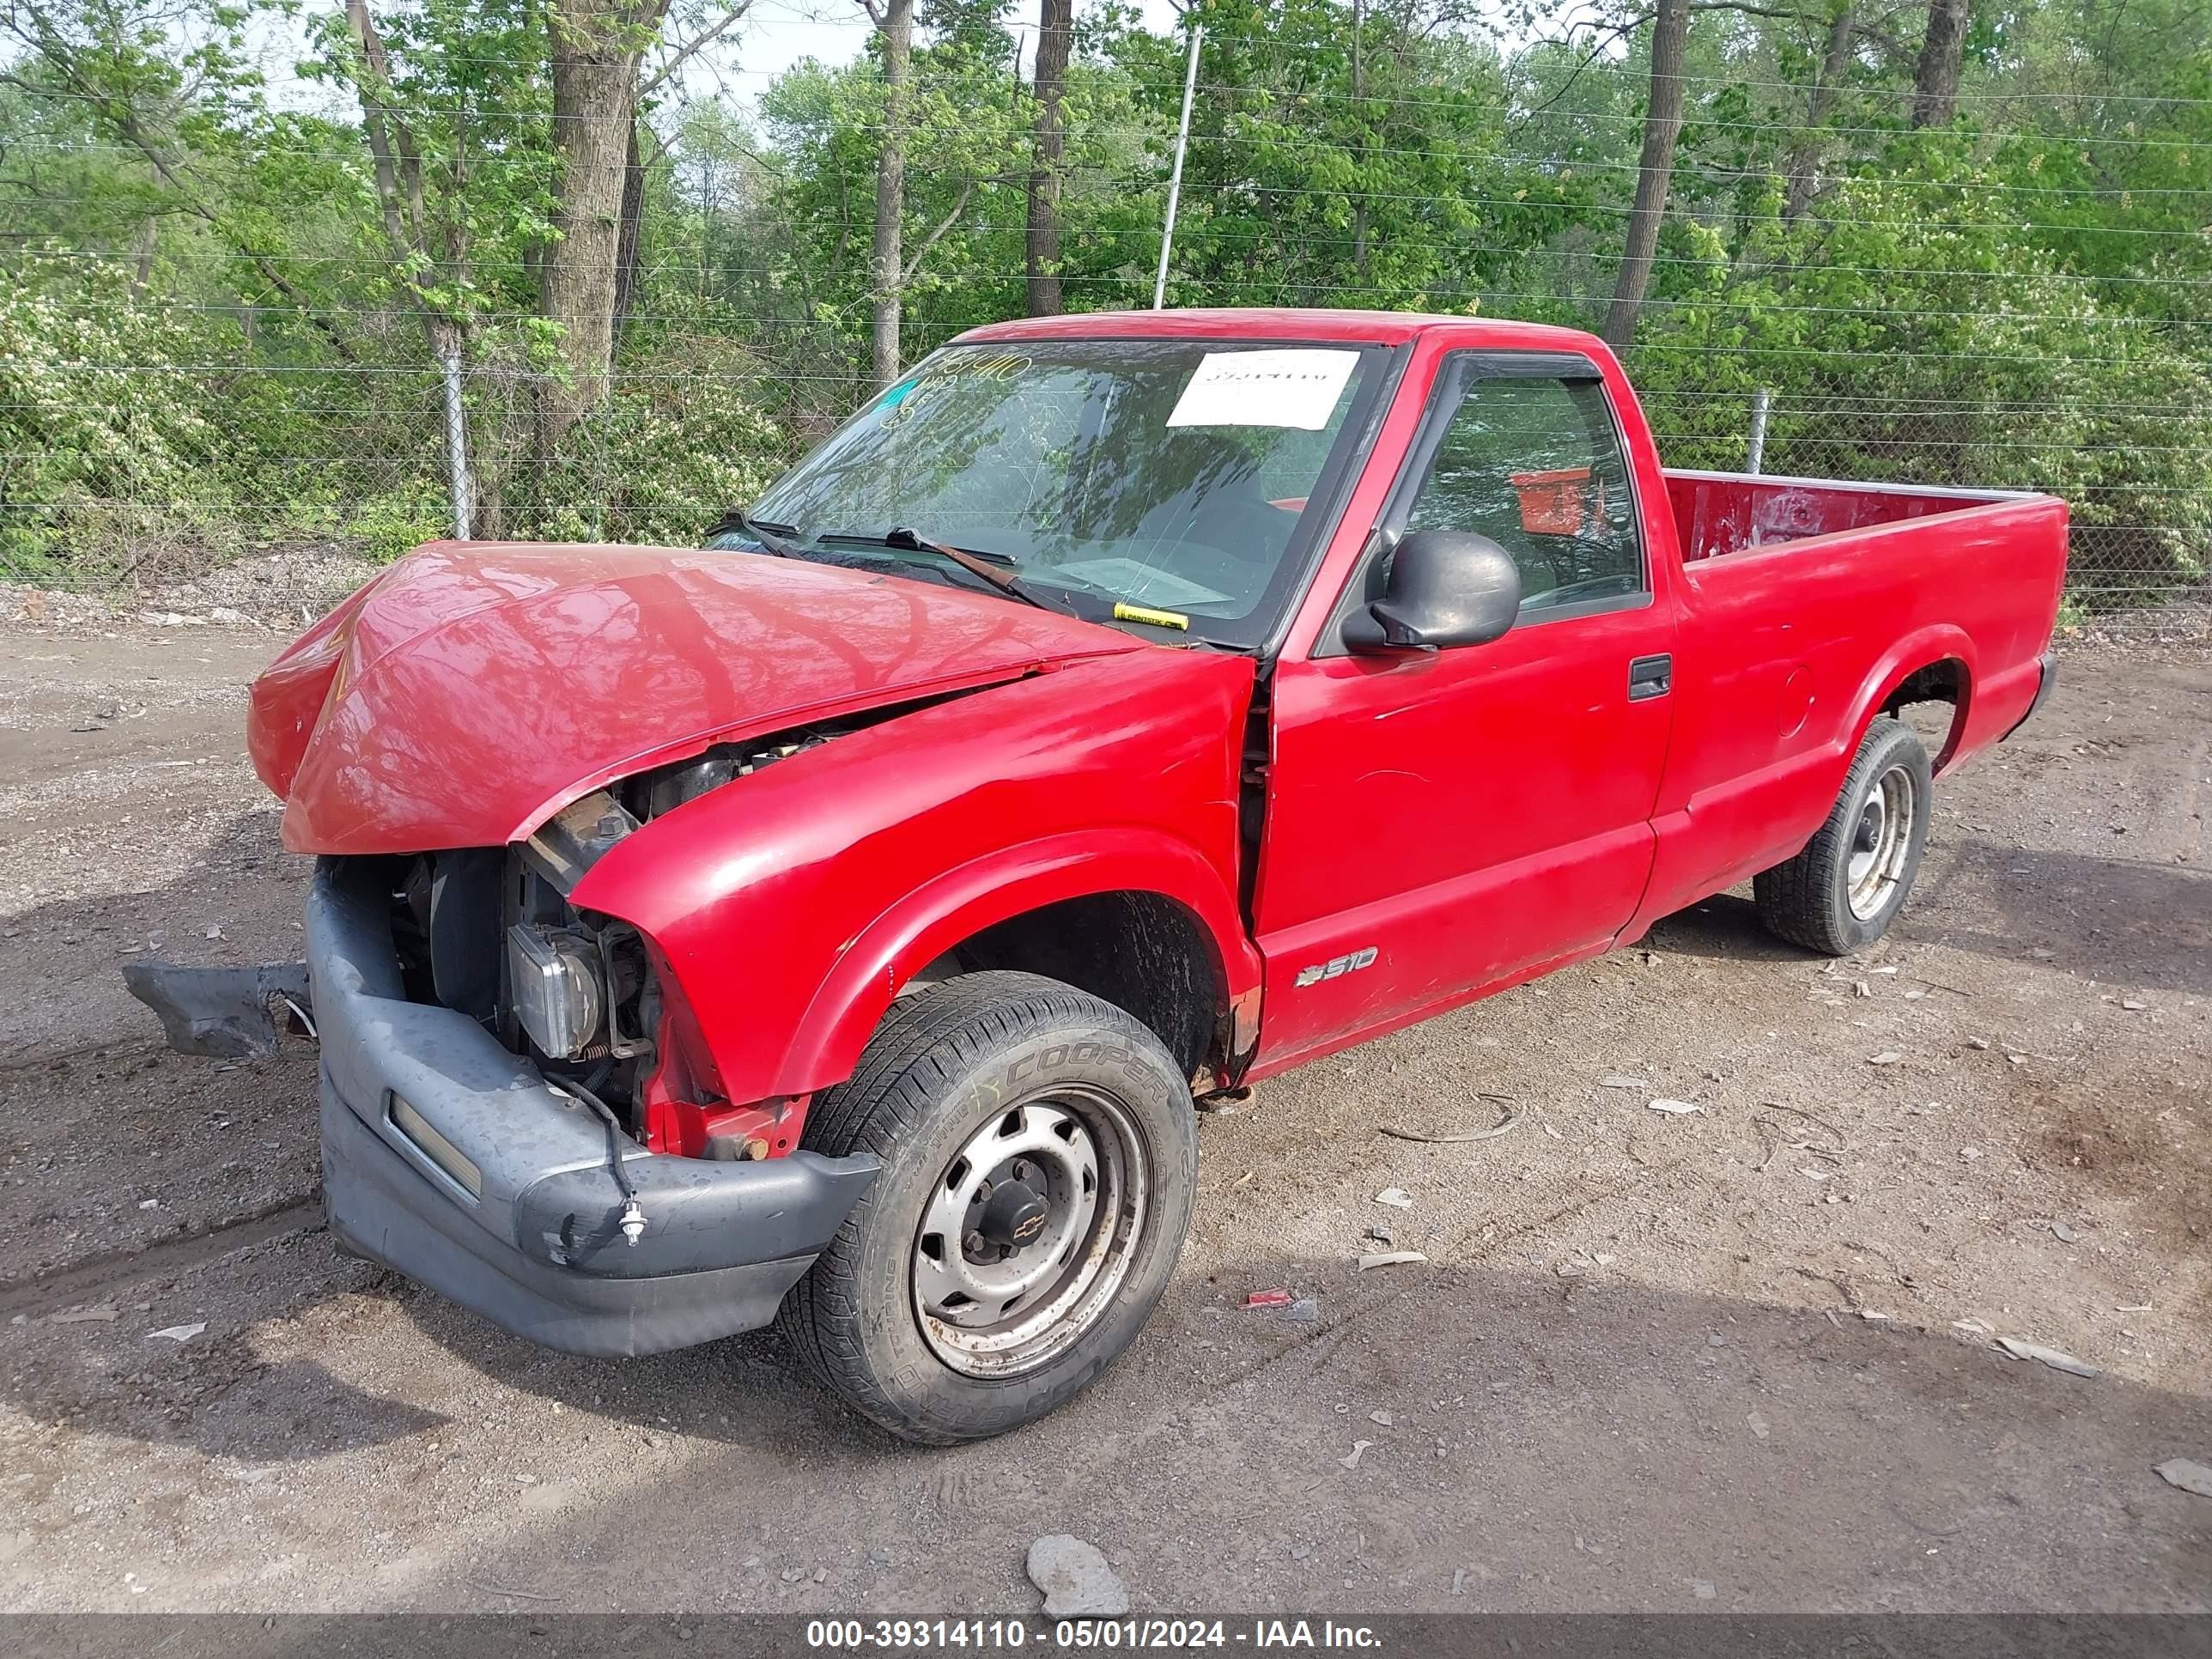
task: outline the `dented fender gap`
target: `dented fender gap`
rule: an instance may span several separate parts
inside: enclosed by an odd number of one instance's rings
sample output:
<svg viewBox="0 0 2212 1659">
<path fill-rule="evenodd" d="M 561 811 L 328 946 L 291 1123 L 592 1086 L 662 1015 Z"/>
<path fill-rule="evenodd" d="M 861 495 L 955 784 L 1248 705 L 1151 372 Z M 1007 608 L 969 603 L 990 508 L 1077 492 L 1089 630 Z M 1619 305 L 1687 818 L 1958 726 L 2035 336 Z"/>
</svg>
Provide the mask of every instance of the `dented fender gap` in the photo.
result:
<svg viewBox="0 0 2212 1659">
<path fill-rule="evenodd" d="M 1273 756 L 1272 665 L 1263 663 L 1257 666 L 1246 714 L 1239 764 L 1237 892 L 1239 908 L 1248 934 L 1255 931 L 1256 879 L 1263 840 Z"/>
</svg>

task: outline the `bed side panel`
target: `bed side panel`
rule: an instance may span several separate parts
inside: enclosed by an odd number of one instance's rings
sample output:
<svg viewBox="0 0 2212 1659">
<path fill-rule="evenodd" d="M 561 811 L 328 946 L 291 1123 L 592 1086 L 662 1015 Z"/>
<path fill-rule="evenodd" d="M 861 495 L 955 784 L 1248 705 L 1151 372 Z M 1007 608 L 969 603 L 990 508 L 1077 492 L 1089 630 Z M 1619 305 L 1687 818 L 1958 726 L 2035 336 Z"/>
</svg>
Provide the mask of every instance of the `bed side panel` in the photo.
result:
<svg viewBox="0 0 2212 1659">
<path fill-rule="evenodd" d="M 1963 665 L 1966 721 L 1952 765 L 2002 735 L 2026 714 L 2041 673 L 2037 660 L 2051 639 L 2063 578 L 2068 509 L 2054 498 L 2022 496 L 1686 563 L 1675 664 L 1676 725 L 1655 824 L 1659 837 L 1653 878 L 1639 920 L 1647 922 L 1793 855 L 1826 817 L 1858 740 L 1886 698 L 1913 670 L 1951 658 Z"/>
</svg>

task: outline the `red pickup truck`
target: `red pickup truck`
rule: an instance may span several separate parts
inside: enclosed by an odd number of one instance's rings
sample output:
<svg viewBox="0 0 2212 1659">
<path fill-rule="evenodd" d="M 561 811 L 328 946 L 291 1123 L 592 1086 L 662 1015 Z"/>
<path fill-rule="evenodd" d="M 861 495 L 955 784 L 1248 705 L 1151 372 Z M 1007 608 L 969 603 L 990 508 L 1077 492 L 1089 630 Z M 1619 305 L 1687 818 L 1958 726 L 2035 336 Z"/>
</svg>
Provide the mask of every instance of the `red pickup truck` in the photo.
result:
<svg viewBox="0 0 2212 1659">
<path fill-rule="evenodd" d="M 1674 910 L 1747 879 L 1771 929 L 1814 952 L 1847 953 L 1881 936 L 1906 898 L 1930 823 L 1930 779 L 2013 731 L 2046 692 L 2067 540 L 2064 504 L 2042 496 L 1665 471 L 1620 364 L 1587 333 L 1451 317 L 1229 310 L 1064 317 L 977 329 L 931 356 L 697 549 L 435 543 L 401 562 L 310 629 L 252 688 L 250 748 L 294 849 L 319 855 L 306 915 L 329 1223 L 342 1243 L 545 1345 L 634 1355 L 781 1322 L 798 1351 L 868 1417 L 918 1442 L 1003 1431 L 1066 1401 L 1127 1345 L 1163 1291 L 1192 1213 L 1200 1135 L 1194 1103 L 1607 950 Z M 1898 711 L 1925 701 L 1952 708 L 1932 757 Z"/>
</svg>

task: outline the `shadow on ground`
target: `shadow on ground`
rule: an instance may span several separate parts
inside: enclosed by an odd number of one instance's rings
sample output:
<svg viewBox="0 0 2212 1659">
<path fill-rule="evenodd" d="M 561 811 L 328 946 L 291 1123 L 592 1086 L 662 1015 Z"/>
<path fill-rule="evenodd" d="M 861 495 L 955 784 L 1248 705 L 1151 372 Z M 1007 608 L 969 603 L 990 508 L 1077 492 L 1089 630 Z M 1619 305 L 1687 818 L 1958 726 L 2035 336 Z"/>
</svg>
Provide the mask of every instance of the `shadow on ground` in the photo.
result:
<svg viewBox="0 0 2212 1659">
<path fill-rule="evenodd" d="M 1966 838 L 1936 868 L 1925 870 L 1904 932 L 2005 962 L 2043 963 L 2087 981 L 2197 994 L 2212 994 L 2212 873 L 2186 865 L 2014 847 Z"/>
<path fill-rule="evenodd" d="M 1953 833 L 1931 847 L 1909 902 L 1889 937 L 1905 944 L 1939 944 L 2009 963 L 2036 963 L 2089 981 L 2199 994 L 2212 994 L 2212 873 L 2186 866 L 2007 846 Z M 1644 944 L 1663 952 L 1720 960 L 1817 962 L 1822 958 L 1767 933 L 1749 896 L 1733 892 L 1720 895 L 1655 923 Z"/>
<path fill-rule="evenodd" d="M 232 1369 L 219 1349 L 191 1357 L 201 1385 L 161 1413 L 70 1412 L 72 1425 L 280 1468 L 284 1481 L 420 1488 L 434 1509 L 448 1481 L 471 1504 L 517 1504 L 477 1523 L 403 1599 L 414 1607 L 501 1606 L 500 1586 L 526 1586 L 532 1607 L 778 1606 L 833 1571 L 817 1599 L 942 1613 L 999 1605 L 1031 1537 L 1073 1529 L 1105 1547 L 1146 1607 L 1505 1608 L 2201 1608 L 2212 1582 L 2212 1508 L 2160 1482 L 2153 1466 L 2203 1449 L 2212 1422 L 2205 1399 L 2006 1358 L 1978 1338 L 1632 1282 L 1521 1275 L 1471 1261 L 1354 1277 L 1342 1261 L 1240 1261 L 1216 1281 L 1186 1273 L 1133 1350 L 1090 1392 L 1048 1420 L 994 1442 L 938 1451 L 905 1447 L 852 1415 L 765 1335 L 626 1363 L 553 1356 L 369 1269 L 340 1266 L 321 1294 L 352 1300 L 356 1334 L 398 1370 L 413 1405 L 379 1396 L 301 1361 Z M 560 1405 L 560 1436 L 482 1465 L 469 1425 L 522 1395 Z M 1236 1305 L 1227 1279 L 1318 1292 L 1324 1316 L 1307 1326 Z M 331 1249 L 319 1236 L 269 1247 L 263 1289 L 295 1320 L 305 1310 L 279 1284 Z M 21 1373 L 9 1385 L 17 1410 L 51 1419 L 61 1401 L 24 1391 Z M 614 1586 L 598 1563 L 650 1563 Z"/>
</svg>

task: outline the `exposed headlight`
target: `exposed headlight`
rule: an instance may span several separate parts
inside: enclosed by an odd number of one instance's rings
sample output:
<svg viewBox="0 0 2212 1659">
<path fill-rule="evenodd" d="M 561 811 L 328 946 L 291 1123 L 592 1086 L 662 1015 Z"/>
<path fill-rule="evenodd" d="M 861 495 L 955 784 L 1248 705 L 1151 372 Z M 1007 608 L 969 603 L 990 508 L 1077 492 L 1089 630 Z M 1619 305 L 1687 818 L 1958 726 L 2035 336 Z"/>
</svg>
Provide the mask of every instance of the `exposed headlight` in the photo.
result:
<svg viewBox="0 0 2212 1659">
<path fill-rule="evenodd" d="M 540 1051 L 549 1058 L 573 1058 L 581 1054 L 598 1036 L 605 1012 L 607 1000 L 597 951 L 589 943 L 571 934 L 554 933 L 526 924 L 510 927 L 507 937 L 509 988 L 515 1017 Z"/>
</svg>

